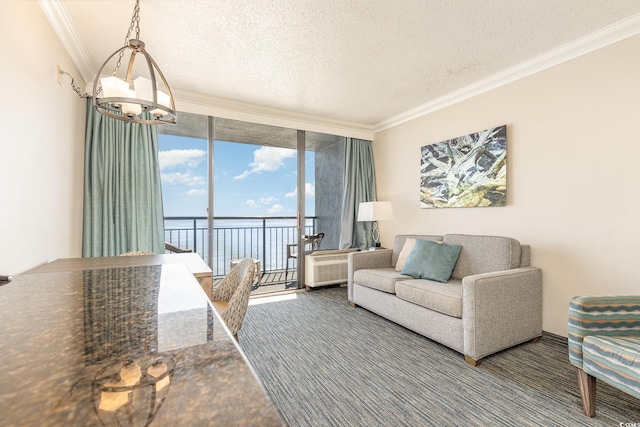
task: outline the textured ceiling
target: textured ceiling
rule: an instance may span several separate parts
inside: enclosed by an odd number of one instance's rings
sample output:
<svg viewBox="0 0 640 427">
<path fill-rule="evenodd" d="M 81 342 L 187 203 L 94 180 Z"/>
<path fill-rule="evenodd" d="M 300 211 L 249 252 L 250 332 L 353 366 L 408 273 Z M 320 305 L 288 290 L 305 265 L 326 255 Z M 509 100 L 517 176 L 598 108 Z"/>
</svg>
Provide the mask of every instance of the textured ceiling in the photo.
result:
<svg viewBox="0 0 640 427">
<path fill-rule="evenodd" d="M 141 39 L 162 70 L 177 97 L 198 94 L 260 108 L 268 108 L 372 127 L 494 75 L 625 20 L 638 27 L 639 0 L 323 0 L 141 0 Z M 50 2 L 69 18 L 66 28 L 76 46 L 72 57 L 89 83 L 100 64 L 123 43 L 134 5 L 134 0 L 40 0 L 45 13 Z"/>
</svg>

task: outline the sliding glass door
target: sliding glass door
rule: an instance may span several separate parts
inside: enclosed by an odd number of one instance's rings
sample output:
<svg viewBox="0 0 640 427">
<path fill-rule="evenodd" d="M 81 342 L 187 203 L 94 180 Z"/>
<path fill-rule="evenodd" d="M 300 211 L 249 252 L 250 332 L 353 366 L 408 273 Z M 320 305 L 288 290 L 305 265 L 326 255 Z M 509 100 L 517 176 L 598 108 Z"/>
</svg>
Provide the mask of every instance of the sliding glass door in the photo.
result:
<svg viewBox="0 0 640 427">
<path fill-rule="evenodd" d="M 298 233 L 296 227 L 298 199 L 297 179 L 299 159 L 295 130 L 233 120 L 215 118 L 214 166 L 214 221 L 216 256 L 213 269 L 220 272 L 229 259 L 249 257 L 260 261 L 262 273 L 278 271 L 289 272 L 288 277 L 280 276 L 279 281 L 288 286 L 292 286 L 295 278 L 295 261 L 287 258 L 287 246 L 296 242 Z"/>
<path fill-rule="evenodd" d="M 279 289 L 304 286 L 304 257 L 291 258 L 292 245 L 302 245 L 306 235 L 322 232 L 326 235 L 320 249 L 336 249 L 339 241 L 339 220 L 342 192 L 344 138 L 335 136 L 227 119 L 180 113 L 179 125 L 161 128 L 159 137 L 165 217 L 165 239 L 183 248 L 194 250 L 206 260 L 216 276 L 225 276 L 233 259 L 249 257 L 260 261 L 261 272 L 270 282 L 280 284 Z M 315 197 L 319 190 L 322 200 Z"/>
<path fill-rule="evenodd" d="M 164 214 L 165 240 L 182 249 L 189 249 L 200 254 L 206 262 L 211 254 L 207 233 L 207 226 L 209 183 L 209 149 L 207 116 L 182 113 L 179 126 L 160 126 L 158 139 Z"/>
</svg>

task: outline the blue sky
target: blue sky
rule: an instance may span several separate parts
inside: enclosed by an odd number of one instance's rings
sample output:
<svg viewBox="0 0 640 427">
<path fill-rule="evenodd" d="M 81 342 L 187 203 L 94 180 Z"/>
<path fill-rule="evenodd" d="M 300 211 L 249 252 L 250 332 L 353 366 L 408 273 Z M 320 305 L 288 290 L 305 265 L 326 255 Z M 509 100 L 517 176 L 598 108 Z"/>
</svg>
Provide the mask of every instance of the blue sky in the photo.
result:
<svg viewBox="0 0 640 427">
<path fill-rule="evenodd" d="M 214 216 L 296 216 L 296 166 L 297 156 L 295 150 L 280 148 L 216 141 L 214 148 Z M 207 200 L 207 140 L 160 134 L 159 139 L 159 156 L 163 192 L 164 216 L 206 216 Z M 314 152 L 306 152 L 306 192 L 306 216 L 313 216 L 315 203 Z"/>
</svg>

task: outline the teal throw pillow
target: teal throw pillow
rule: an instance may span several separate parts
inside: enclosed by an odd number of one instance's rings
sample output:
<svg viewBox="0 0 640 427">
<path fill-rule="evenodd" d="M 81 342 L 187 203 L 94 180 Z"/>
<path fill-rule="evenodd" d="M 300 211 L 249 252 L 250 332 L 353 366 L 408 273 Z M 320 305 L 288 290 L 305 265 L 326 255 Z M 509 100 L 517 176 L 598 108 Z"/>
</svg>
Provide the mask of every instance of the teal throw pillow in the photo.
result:
<svg viewBox="0 0 640 427">
<path fill-rule="evenodd" d="M 416 240 L 416 244 L 409 255 L 401 273 L 415 278 L 432 280 L 446 283 L 450 277 L 461 250 L 461 245 L 452 245 L 426 240 Z"/>
</svg>

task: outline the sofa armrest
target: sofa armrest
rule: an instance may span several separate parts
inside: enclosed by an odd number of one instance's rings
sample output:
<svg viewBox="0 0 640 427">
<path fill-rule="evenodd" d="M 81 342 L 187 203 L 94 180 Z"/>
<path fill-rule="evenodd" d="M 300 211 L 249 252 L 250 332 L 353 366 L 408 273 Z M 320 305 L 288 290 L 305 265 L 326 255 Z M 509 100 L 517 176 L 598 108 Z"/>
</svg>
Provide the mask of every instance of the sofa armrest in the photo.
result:
<svg viewBox="0 0 640 427">
<path fill-rule="evenodd" d="M 348 281 L 348 297 L 349 301 L 353 301 L 353 275 L 355 271 L 360 269 L 383 268 L 388 268 L 393 267 L 392 262 L 392 257 L 393 251 L 389 249 L 383 249 L 385 250 L 365 251 L 352 252 L 348 254 L 348 262 L 347 269 Z"/>
<path fill-rule="evenodd" d="M 582 369 L 582 342 L 584 337 L 590 335 L 613 336 L 640 336 L 640 295 L 628 295 L 626 296 L 577 296 L 570 298 L 569 305 L 568 332 L 569 357 L 570 363 Z"/>
<path fill-rule="evenodd" d="M 464 354 L 476 360 L 493 353 L 542 335 L 542 271 L 532 266 L 502 271 L 480 274 L 464 277 L 462 281 L 463 313 Z"/>
</svg>

